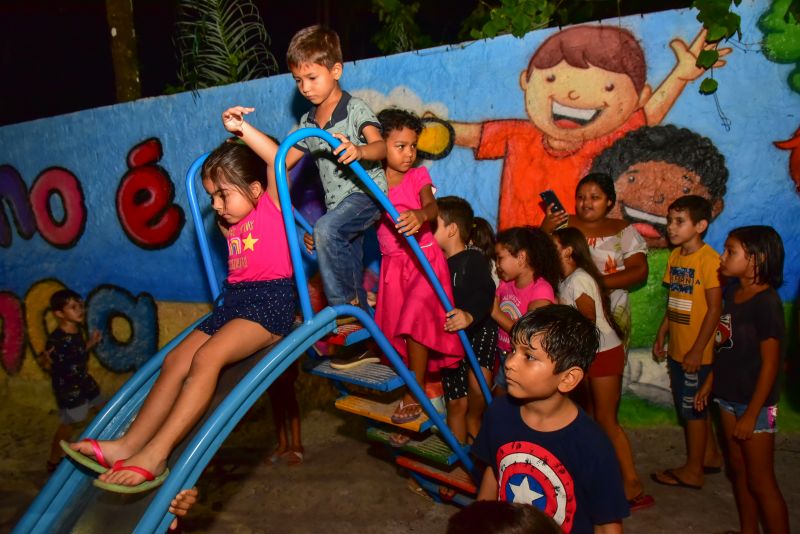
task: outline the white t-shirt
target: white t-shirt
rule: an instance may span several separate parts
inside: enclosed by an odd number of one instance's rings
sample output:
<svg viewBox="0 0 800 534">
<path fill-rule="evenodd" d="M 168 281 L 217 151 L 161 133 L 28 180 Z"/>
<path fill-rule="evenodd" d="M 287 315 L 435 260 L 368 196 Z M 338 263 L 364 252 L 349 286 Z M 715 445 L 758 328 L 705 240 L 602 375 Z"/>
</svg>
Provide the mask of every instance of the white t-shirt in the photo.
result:
<svg viewBox="0 0 800 534">
<path fill-rule="evenodd" d="M 559 284 L 559 303 L 576 307 L 576 300 L 584 294 L 593 299 L 595 304 L 596 324 L 600 334 L 600 344 L 599 351 L 608 350 L 622 344 L 620 338 L 606 319 L 599 288 L 594 279 L 583 268 L 578 268 Z"/>
</svg>

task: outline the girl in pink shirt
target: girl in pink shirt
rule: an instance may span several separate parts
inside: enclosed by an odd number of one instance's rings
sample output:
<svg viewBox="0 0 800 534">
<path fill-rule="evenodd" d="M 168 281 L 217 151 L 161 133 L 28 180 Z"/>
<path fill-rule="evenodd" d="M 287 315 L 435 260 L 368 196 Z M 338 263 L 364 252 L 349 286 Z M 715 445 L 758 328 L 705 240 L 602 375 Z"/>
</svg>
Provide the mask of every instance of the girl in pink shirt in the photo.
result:
<svg viewBox="0 0 800 534">
<path fill-rule="evenodd" d="M 539 307 L 557 303 L 553 287 L 557 287 L 560 276 L 560 265 L 555 246 L 548 234 L 537 228 L 531 227 L 513 227 L 499 233 L 495 244 L 497 273 L 501 281 L 497 289 L 492 317 L 498 324 L 498 346 L 501 352 L 500 368 L 495 379 L 495 385 L 505 390 L 506 383 L 504 369 L 505 353 L 511 350 L 512 344 L 509 333 L 514 324 L 522 315 Z"/>
<path fill-rule="evenodd" d="M 458 335 L 444 331 L 445 312 L 421 266 L 407 244 L 404 235 L 414 235 L 452 304 L 453 300 L 449 269 L 443 253 L 435 241 L 429 222 L 436 220 L 438 211 L 430 177 L 425 167 L 412 167 L 416 159 L 416 144 L 423 127 L 420 119 L 411 113 L 396 109 L 387 109 L 378 114 L 387 146 L 386 173 L 389 189 L 389 199 L 400 213 L 397 225 L 385 213 L 377 230 L 382 256 L 375 320 L 394 347 L 404 359 L 423 389 L 426 370 L 437 371 L 442 368 L 457 366 L 464 354 Z M 391 418 L 395 424 L 407 423 L 421 417 L 422 407 L 407 390 Z"/>
<path fill-rule="evenodd" d="M 102 474 L 94 484 L 110 491 L 129 493 L 144 491 L 161 484 L 168 474 L 167 459 L 174 448 L 204 413 L 212 397 L 221 369 L 275 343 L 290 331 L 294 317 L 295 301 L 293 275 L 274 175 L 250 148 L 233 140 L 225 142 L 210 154 L 202 167 L 202 184 L 208 193 L 220 227 L 227 240 L 229 272 L 228 279 L 211 315 L 177 345 L 165 358 L 160 374 L 133 423 L 123 436 L 113 441 L 85 440 L 63 446 L 70 457 Z M 290 399 L 281 399 L 285 406 L 296 403 L 293 389 Z M 299 447 L 299 416 L 297 418 L 295 447 Z M 287 387 L 271 388 L 286 393 Z M 274 385 L 281 386 L 281 378 Z"/>
</svg>

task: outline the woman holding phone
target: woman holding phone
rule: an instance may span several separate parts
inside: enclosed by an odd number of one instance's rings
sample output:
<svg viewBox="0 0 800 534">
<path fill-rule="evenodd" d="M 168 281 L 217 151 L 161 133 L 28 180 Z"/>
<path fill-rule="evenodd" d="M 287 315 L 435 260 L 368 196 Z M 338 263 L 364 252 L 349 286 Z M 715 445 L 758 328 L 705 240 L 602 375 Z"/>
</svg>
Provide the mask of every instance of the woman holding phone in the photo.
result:
<svg viewBox="0 0 800 534">
<path fill-rule="evenodd" d="M 547 202 L 546 217 L 541 228 L 549 233 L 563 226 L 575 227 L 583 233 L 589 246 L 593 262 L 602 275 L 605 287 L 609 292 L 609 309 L 613 320 L 620 328 L 624 335 L 623 341 L 626 347 L 630 334 L 630 309 L 628 294 L 630 288 L 646 281 L 648 273 L 646 242 L 626 220 L 607 217 L 617 200 L 612 177 L 601 173 L 592 173 L 581 179 L 577 186 L 575 202 L 576 214 L 571 216 L 559 208 L 560 202 Z M 617 414 L 620 398 L 625 355 L 625 351 L 618 351 L 616 357 L 622 360 L 594 370 L 588 375 L 585 407 L 609 436 L 617 452 L 623 474 L 626 496 L 633 511 L 651 506 L 655 503 L 651 496 L 644 493 L 644 487 L 635 470 L 630 445 L 617 420 Z"/>
</svg>

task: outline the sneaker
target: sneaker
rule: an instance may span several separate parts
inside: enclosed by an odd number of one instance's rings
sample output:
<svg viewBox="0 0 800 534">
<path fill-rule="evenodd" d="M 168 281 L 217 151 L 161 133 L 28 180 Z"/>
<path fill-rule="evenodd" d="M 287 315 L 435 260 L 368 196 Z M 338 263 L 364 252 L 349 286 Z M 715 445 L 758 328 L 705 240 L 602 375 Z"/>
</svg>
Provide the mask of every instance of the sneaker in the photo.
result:
<svg viewBox="0 0 800 534">
<path fill-rule="evenodd" d="M 333 369 L 342 370 L 354 368 L 363 364 L 370 363 L 378 363 L 380 360 L 375 354 L 368 350 L 351 353 L 337 354 L 331 358 L 331 366 Z"/>
</svg>

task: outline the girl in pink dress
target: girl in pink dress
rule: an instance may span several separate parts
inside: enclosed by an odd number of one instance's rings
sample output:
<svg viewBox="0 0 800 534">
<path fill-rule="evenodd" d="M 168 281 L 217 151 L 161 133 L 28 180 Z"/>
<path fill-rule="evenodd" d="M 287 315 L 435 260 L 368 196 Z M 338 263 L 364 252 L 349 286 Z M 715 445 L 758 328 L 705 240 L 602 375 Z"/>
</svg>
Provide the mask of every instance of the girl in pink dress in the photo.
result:
<svg viewBox="0 0 800 534">
<path fill-rule="evenodd" d="M 453 298 L 449 272 L 445 257 L 435 241 L 429 223 L 436 220 L 438 212 L 430 177 L 425 167 L 411 168 L 416 159 L 416 144 L 423 127 L 420 119 L 411 113 L 396 109 L 388 109 L 378 114 L 387 146 L 386 169 L 390 201 L 400 213 L 399 221 L 396 225 L 386 213 L 381 220 L 378 233 L 382 258 L 375 321 L 404 360 L 423 389 L 426 371 L 437 371 L 442 368 L 457 366 L 464 354 L 458 335 L 444 331 L 445 312 L 422 268 L 403 236 L 415 236 L 452 304 Z M 421 416 L 422 407 L 407 390 L 391 419 L 398 424 L 410 422 Z"/>
</svg>

